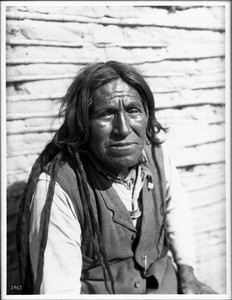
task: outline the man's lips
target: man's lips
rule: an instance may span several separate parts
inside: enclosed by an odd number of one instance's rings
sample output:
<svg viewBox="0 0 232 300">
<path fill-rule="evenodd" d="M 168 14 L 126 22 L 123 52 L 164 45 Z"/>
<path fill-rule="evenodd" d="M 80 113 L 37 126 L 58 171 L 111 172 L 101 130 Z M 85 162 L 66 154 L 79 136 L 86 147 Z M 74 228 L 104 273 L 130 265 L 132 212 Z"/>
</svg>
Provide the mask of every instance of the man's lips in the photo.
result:
<svg viewBox="0 0 232 300">
<path fill-rule="evenodd" d="M 122 148 L 125 147 L 129 147 L 134 145 L 138 145 L 138 143 L 134 142 L 117 142 L 119 143 L 115 143 L 108 146 L 111 147 L 119 148 L 117 147 L 121 148 L 120 147 Z"/>
<path fill-rule="evenodd" d="M 114 151 L 112 152 L 118 153 L 129 154 L 133 153 L 139 145 L 138 143 L 134 142 L 117 142 L 112 144 L 108 146 L 109 151 Z"/>
</svg>

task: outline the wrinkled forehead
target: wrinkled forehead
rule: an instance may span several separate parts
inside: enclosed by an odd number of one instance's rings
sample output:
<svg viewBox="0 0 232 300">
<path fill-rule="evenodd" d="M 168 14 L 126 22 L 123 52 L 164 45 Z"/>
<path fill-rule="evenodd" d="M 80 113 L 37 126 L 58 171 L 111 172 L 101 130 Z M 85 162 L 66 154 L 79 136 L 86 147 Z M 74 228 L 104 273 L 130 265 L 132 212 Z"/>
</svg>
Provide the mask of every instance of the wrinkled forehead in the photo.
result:
<svg viewBox="0 0 232 300">
<path fill-rule="evenodd" d="M 121 79 L 116 80 L 103 85 L 98 88 L 93 94 L 93 99 L 110 100 L 119 97 L 124 97 L 135 98 L 140 101 L 142 101 L 138 91 L 126 83 Z"/>
</svg>

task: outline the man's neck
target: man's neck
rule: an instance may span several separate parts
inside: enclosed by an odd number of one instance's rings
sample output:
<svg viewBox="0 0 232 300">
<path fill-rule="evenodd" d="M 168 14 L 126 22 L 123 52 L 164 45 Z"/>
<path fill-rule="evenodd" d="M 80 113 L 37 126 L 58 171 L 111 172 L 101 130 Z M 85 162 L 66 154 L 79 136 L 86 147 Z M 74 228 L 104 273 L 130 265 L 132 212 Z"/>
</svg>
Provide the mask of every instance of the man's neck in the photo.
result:
<svg viewBox="0 0 232 300">
<path fill-rule="evenodd" d="M 126 168 L 126 167 L 122 169 L 118 169 L 110 167 L 106 165 L 99 161 L 98 162 L 103 170 L 105 170 L 105 173 L 111 174 L 113 177 L 123 179 L 127 176 L 131 168 Z"/>
<path fill-rule="evenodd" d="M 130 170 L 127 168 L 123 168 L 125 169 L 120 170 L 117 176 L 119 178 L 125 179 L 128 174 Z"/>
</svg>

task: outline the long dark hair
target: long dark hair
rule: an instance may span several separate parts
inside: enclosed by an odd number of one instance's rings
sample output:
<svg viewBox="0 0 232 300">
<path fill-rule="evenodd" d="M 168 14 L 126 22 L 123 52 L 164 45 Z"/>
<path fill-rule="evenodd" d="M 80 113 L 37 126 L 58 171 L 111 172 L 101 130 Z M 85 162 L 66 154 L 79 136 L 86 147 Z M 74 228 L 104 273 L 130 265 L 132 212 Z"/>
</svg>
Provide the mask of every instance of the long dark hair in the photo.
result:
<svg viewBox="0 0 232 300">
<path fill-rule="evenodd" d="M 42 276 L 44 257 L 48 234 L 48 226 L 50 217 L 50 213 L 54 192 L 57 171 L 61 162 L 68 155 L 73 162 L 76 172 L 77 185 L 79 189 L 84 210 L 84 218 L 92 238 L 94 250 L 102 267 L 104 276 L 106 281 L 108 273 L 111 283 L 111 292 L 114 292 L 114 283 L 107 256 L 102 245 L 101 233 L 99 230 L 98 220 L 94 216 L 87 185 L 87 177 L 79 153 L 86 145 L 90 136 L 89 129 L 89 109 L 93 100 L 92 95 L 97 88 L 105 84 L 120 78 L 126 83 L 138 91 L 148 114 L 148 123 L 146 133 L 148 142 L 157 146 L 161 143 L 157 137 L 157 133 L 161 130 L 165 130 L 157 120 L 155 114 L 155 104 L 153 95 L 148 85 L 139 71 L 129 65 L 115 61 L 106 61 L 92 64 L 80 70 L 68 89 L 61 106 L 60 115 L 64 120 L 61 126 L 39 156 L 32 168 L 26 188 L 23 195 L 19 213 L 17 229 L 17 240 L 19 256 L 20 277 L 23 288 L 23 293 L 39 293 Z M 44 208 L 45 216 L 44 226 L 42 235 L 36 281 L 33 288 L 32 278 L 30 268 L 29 245 L 29 215 L 31 202 L 38 178 L 47 164 L 50 164 L 51 176 L 46 200 Z"/>
</svg>

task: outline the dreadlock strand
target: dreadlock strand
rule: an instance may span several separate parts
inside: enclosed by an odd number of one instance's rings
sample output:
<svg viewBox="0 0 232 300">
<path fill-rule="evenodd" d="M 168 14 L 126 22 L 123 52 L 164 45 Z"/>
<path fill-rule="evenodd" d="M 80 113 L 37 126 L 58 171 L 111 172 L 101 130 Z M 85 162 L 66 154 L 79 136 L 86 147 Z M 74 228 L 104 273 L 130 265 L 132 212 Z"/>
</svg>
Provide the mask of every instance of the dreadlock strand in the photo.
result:
<svg viewBox="0 0 232 300">
<path fill-rule="evenodd" d="M 24 191 L 21 204 L 19 210 L 18 220 L 17 225 L 17 244 L 19 255 L 19 262 L 20 276 L 22 284 L 24 283 L 25 275 L 25 271 L 27 258 L 29 237 L 29 219 L 28 217 L 33 195 L 35 188 L 37 180 L 40 174 L 42 169 L 41 162 L 41 155 L 36 161 L 32 169 L 31 173 L 29 177 L 28 183 Z"/>
<path fill-rule="evenodd" d="M 72 159 L 73 157 L 74 166 L 77 166 L 74 169 L 76 175 L 81 198 L 83 206 L 84 218 L 86 224 L 92 238 L 91 239 L 95 253 L 98 259 L 103 271 L 103 274 L 104 280 L 107 286 L 107 276 L 106 269 L 107 269 L 105 265 L 104 255 L 102 254 L 101 247 L 99 247 L 99 235 L 98 224 L 95 219 L 92 206 L 90 202 L 90 198 L 89 196 L 87 184 L 85 184 L 85 180 L 83 180 L 85 172 L 83 168 L 81 168 L 82 164 L 79 157 L 78 153 L 74 154 L 71 154 Z M 80 174 L 80 171 L 84 175 L 83 178 Z M 85 189 L 83 188 L 85 185 Z M 97 235 L 97 240 L 96 238 Z"/>
<path fill-rule="evenodd" d="M 52 202 L 53 200 L 55 186 L 57 171 L 59 167 L 59 164 L 60 154 L 57 154 L 50 166 L 51 172 L 50 180 L 47 193 L 46 200 L 42 213 L 43 215 L 44 213 L 44 222 L 41 241 L 40 247 L 38 264 L 37 269 L 37 276 L 34 287 L 35 293 L 39 293 L 42 280 L 43 272 L 44 259 L 44 255 L 48 237 L 48 230 L 50 218 Z"/>
<path fill-rule="evenodd" d="M 102 240 L 100 235 L 98 235 L 98 240 L 100 248 L 100 250 L 103 260 L 104 265 L 106 268 L 108 275 L 110 279 L 111 284 L 111 288 L 114 295 L 115 294 L 114 281 L 114 280 L 110 266 L 109 262 L 107 258 L 107 254 L 106 253 L 103 245 L 102 244 Z M 105 281 L 106 282 L 107 282 L 106 279 L 106 274 L 104 275 Z M 103 271 L 104 273 L 105 269 L 105 267 Z"/>
<path fill-rule="evenodd" d="M 16 231 L 17 239 L 17 245 L 19 257 L 19 261 L 20 279 L 24 289 L 25 278 L 25 275 L 29 250 L 29 219 L 28 217 L 33 196 L 37 181 L 42 171 L 44 166 L 52 159 L 54 155 L 58 150 L 54 145 L 52 140 L 45 148 L 38 157 L 35 162 L 31 170 L 28 181 L 23 193 L 22 200 L 20 205 L 17 223 L 17 233 Z"/>
<path fill-rule="evenodd" d="M 163 217 L 163 218 L 159 235 L 157 245 L 157 248 L 159 244 L 162 234 L 165 225 L 166 213 L 165 205 L 164 192 L 162 183 L 161 174 L 160 167 L 159 167 L 156 155 L 156 151 L 155 150 L 156 146 L 153 146 L 152 157 L 156 168 L 158 173 L 158 177 L 160 189 L 159 188 L 161 199 L 162 199 L 161 206 L 161 212 L 160 212 Z M 158 253 L 160 252 L 158 247 L 158 252 Z"/>
<path fill-rule="evenodd" d="M 80 198 L 85 201 L 82 201 L 83 205 L 87 204 L 87 217 L 90 224 L 92 238 L 95 251 L 103 270 L 104 280 L 105 278 L 105 283 L 107 283 L 107 279 L 106 272 L 107 271 L 109 277 L 111 282 L 111 287 L 113 294 L 115 294 L 114 285 L 114 281 L 113 277 L 107 257 L 106 253 L 103 246 L 101 234 L 99 229 L 99 225 L 95 217 L 92 205 L 90 199 L 90 195 L 88 186 L 86 173 L 83 166 L 78 153 L 76 152 L 77 153 L 73 154 L 76 158 L 76 163 L 77 168 L 80 173 L 79 177 L 81 182 L 80 187 L 80 191 L 84 198 Z M 97 243 L 95 243 L 95 235 L 97 238 Z"/>
</svg>

